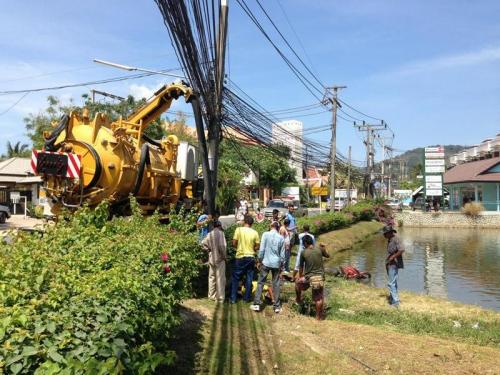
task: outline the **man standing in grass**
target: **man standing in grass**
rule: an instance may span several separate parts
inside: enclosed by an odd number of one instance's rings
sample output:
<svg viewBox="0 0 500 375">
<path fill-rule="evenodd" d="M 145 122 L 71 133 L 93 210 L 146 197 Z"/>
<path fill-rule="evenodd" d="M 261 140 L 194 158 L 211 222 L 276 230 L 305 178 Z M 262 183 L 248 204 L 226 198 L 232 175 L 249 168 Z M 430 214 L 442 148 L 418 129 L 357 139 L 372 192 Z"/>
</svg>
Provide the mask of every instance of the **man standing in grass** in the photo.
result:
<svg viewBox="0 0 500 375">
<path fill-rule="evenodd" d="M 388 276 L 389 301 L 390 305 L 396 308 L 399 308 L 400 301 L 398 293 L 397 279 L 398 277 L 398 270 L 404 268 L 402 253 L 404 252 L 404 248 L 399 239 L 395 234 L 396 230 L 391 226 L 387 225 L 382 230 L 384 237 L 388 240 L 387 249 L 386 267 Z"/>
<path fill-rule="evenodd" d="M 272 291 L 274 312 L 277 313 L 281 312 L 280 297 L 280 275 L 281 269 L 285 260 L 285 240 L 279 233 L 279 222 L 272 222 L 269 231 L 264 233 L 262 236 L 258 258 L 260 263 L 261 263 L 257 289 L 255 295 L 254 302 L 250 308 L 255 311 L 260 311 L 261 297 L 264 285 L 264 284 L 270 271 L 272 274 Z"/>
<path fill-rule="evenodd" d="M 236 258 L 233 265 L 232 277 L 231 294 L 230 299 L 231 303 L 236 303 L 239 282 L 243 276 L 246 276 L 244 301 L 250 302 L 251 298 L 252 284 L 255 266 L 255 255 L 260 243 L 258 232 L 251 228 L 254 221 L 252 217 L 248 215 L 244 219 L 244 226 L 236 229 L 234 234 L 232 243 L 234 248 L 236 248 Z"/>
<path fill-rule="evenodd" d="M 302 240 L 304 245 L 304 250 L 301 255 L 299 266 L 299 279 L 298 277 L 295 284 L 296 294 L 296 302 L 300 304 L 302 303 L 302 291 L 306 291 L 310 286 L 312 290 L 312 298 L 315 303 L 317 320 L 323 320 L 324 290 L 325 275 L 324 270 L 323 257 L 329 258 L 329 255 L 326 250 L 324 245 L 320 243 L 319 247 L 315 247 L 313 238 L 309 235 L 305 235 Z"/>
<path fill-rule="evenodd" d="M 202 240 L 202 245 L 205 250 L 209 252 L 209 269 L 208 298 L 215 301 L 224 302 L 225 296 L 226 274 L 225 272 L 226 268 L 226 241 L 221 222 L 217 220 L 213 222 L 214 229 Z"/>
<path fill-rule="evenodd" d="M 297 276 L 299 270 L 300 262 L 300 257 L 304 249 L 303 239 L 306 235 L 310 236 L 313 240 L 313 244 L 315 244 L 315 236 L 309 233 L 310 229 L 310 227 L 308 224 L 304 224 L 303 227 L 303 233 L 299 234 L 299 246 L 295 262 L 295 265 L 293 273 L 294 280 Z"/>
</svg>

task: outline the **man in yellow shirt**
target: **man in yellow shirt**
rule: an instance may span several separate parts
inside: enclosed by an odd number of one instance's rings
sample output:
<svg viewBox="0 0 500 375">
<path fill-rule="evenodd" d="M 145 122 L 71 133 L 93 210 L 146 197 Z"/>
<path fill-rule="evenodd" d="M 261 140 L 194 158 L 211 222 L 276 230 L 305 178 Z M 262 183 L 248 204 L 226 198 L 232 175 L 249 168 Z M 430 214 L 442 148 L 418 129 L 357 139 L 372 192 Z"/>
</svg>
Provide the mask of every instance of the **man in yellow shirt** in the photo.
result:
<svg viewBox="0 0 500 375">
<path fill-rule="evenodd" d="M 243 276 L 246 276 L 244 301 L 249 302 L 251 301 L 252 282 L 253 281 L 255 266 L 255 258 L 256 252 L 259 247 L 260 241 L 257 231 L 251 228 L 253 224 L 253 218 L 247 215 L 244 219 L 244 226 L 236 228 L 233 239 L 233 245 L 236 249 L 236 258 L 233 265 L 232 276 L 231 294 L 230 299 L 231 303 L 236 303 L 237 294 L 239 283 Z"/>
</svg>

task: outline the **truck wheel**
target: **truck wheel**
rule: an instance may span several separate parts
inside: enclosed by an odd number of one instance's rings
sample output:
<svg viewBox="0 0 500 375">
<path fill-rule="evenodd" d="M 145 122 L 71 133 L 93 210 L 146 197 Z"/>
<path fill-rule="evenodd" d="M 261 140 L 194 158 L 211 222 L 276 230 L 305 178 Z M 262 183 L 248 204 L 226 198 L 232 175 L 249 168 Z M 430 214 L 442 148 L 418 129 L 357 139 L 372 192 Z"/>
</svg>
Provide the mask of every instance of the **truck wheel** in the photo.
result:
<svg viewBox="0 0 500 375">
<path fill-rule="evenodd" d="M 4 212 L 0 212 L 0 224 L 2 224 L 6 222 L 6 214 Z"/>
</svg>

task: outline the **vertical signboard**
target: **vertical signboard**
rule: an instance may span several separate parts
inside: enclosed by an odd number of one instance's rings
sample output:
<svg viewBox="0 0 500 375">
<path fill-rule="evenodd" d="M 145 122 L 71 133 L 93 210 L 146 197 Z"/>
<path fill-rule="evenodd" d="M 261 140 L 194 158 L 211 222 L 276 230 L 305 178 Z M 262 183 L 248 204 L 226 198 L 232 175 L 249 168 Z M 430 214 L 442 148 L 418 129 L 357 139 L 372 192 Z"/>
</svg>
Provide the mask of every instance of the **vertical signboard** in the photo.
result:
<svg viewBox="0 0 500 375">
<path fill-rule="evenodd" d="M 432 147 L 426 147 L 424 150 L 424 189 L 426 197 L 439 197 L 443 196 L 443 175 L 445 171 L 445 158 L 444 147 L 440 146 L 436 146 Z"/>
</svg>

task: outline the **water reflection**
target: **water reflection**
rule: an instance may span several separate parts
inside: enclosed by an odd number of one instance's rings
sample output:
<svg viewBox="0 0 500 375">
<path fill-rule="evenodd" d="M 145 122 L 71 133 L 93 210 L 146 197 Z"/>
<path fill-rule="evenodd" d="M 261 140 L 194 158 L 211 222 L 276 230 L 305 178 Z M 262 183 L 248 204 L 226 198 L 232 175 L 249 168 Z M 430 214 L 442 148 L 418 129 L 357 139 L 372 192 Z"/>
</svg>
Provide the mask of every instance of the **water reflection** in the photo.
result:
<svg viewBox="0 0 500 375">
<path fill-rule="evenodd" d="M 446 297 L 450 299 L 500 310 L 500 230 L 421 228 L 404 228 L 398 233 L 406 248 L 405 261 L 405 269 L 400 273 L 399 282 L 400 288 L 439 297 Z M 386 248 L 386 240 L 381 236 L 377 236 L 372 240 L 350 251 L 336 254 L 329 263 L 329 267 L 352 264 L 361 270 L 367 271 L 372 274 L 371 284 L 380 287 L 386 286 L 385 256 Z"/>
</svg>

